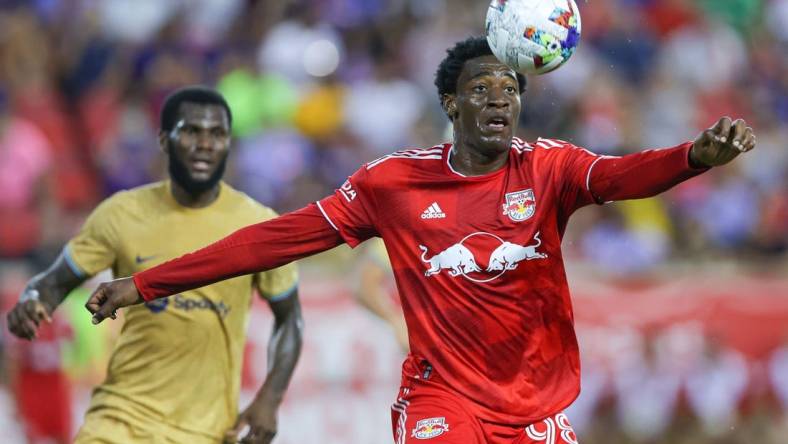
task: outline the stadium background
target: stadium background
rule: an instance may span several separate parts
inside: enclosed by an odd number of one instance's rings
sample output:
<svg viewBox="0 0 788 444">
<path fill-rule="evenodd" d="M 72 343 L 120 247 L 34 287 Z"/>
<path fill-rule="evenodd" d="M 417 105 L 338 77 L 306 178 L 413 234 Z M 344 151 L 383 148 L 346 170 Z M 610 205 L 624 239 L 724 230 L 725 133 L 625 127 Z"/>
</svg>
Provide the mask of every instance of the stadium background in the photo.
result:
<svg viewBox="0 0 788 444">
<path fill-rule="evenodd" d="M 565 139 L 601 153 L 617 154 L 689 140 L 723 114 L 745 118 L 756 130 L 759 149 L 727 167 L 715 170 L 654 199 L 583 209 L 574 218 L 564 242 L 583 353 L 584 393 L 569 413 L 584 443 L 779 443 L 788 433 L 788 130 L 788 0 L 580 0 L 584 37 L 570 64 L 543 78 L 530 78 L 521 121 L 521 134 L 529 140 L 539 136 Z M 161 178 L 166 170 L 155 143 L 158 107 L 166 94 L 177 86 L 198 82 L 218 85 L 234 107 L 236 138 L 227 180 L 279 212 L 294 209 L 327 194 L 363 162 L 404 146 L 430 146 L 444 138 L 447 127 L 431 80 L 446 47 L 470 34 L 481 34 L 487 0 L 313 0 L 271 2 L 248 0 L 0 0 L 0 305 L 6 313 L 29 276 L 48 265 L 98 201 L 116 191 Z M 358 254 L 344 247 L 302 263 L 302 292 L 306 322 L 305 350 L 280 417 L 279 443 L 390 443 L 389 406 L 395 394 L 402 355 L 386 326 L 353 304 L 350 294 Z M 64 327 L 36 346 L 18 344 L 4 331 L 0 345 L 4 365 L 0 385 L 0 433 L 4 443 L 24 442 L 23 421 L 16 413 L 12 374 L 18 370 L 65 372 L 72 382 L 71 394 L 40 393 L 51 402 L 66 401 L 76 427 L 86 405 L 90 387 L 100 380 L 118 322 L 93 329 L 81 307 L 91 285 L 73 295 L 56 316 Z M 270 317 L 264 304 L 254 304 L 243 391 L 247 400 L 263 374 Z"/>
</svg>

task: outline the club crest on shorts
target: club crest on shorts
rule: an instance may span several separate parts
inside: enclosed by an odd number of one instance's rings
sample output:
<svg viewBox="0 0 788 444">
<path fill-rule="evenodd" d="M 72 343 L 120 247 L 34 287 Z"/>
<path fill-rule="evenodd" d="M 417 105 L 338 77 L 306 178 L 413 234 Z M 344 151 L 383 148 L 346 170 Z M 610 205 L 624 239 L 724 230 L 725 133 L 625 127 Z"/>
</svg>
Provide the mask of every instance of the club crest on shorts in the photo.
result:
<svg viewBox="0 0 788 444">
<path fill-rule="evenodd" d="M 444 433 L 449 431 L 449 425 L 445 421 L 445 417 L 437 417 L 435 418 L 430 418 L 418 421 L 412 432 L 411 436 L 417 439 L 428 439 L 436 437 Z"/>
<path fill-rule="evenodd" d="M 508 216 L 513 221 L 518 222 L 526 220 L 534 215 L 535 211 L 535 197 L 532 189 L 523 190 L 505 194 L 505 202 L 503 205 L 503 214 Z"/>
</svg>

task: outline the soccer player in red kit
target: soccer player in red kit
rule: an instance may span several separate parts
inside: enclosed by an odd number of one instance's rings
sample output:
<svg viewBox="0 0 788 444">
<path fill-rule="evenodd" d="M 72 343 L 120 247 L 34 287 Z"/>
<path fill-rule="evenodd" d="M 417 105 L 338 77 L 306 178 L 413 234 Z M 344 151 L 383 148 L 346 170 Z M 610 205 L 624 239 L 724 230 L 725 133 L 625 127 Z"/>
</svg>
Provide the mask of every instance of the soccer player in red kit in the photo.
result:
<svg viewBox="0 0 788 444">
<path fill-rule="evenodd" d="M 401 390 L 391 412 L 396 443 L 430 442 L 463 444 L 490 443 L 573 443 L 577 440 L 563 411 L 579 393 L 579 354 L 573 326 L 573 316 L 560 245 L 569 215 L 586 204 L 653 196 L 711 167 L 722 165 L 755 146 L 755 136 L 742 120 L 721 119 L 694 140 L 671 148 L 650 150 L 621 157 L 599 156 L 564 141 L 543 139 L 530 143 L 514 138 L 526 79 L 494 58 L 484 38 L 471 38 L 452 47 L 438 69 L 436 83 L 443 107 L 454 126 L 454 141 L 425 149 L 406 149 L 365 164 L 331 196 L 292 213 L 245 228 L 205 248 L 127 278 L 100 285 L 86 304 L 98 324 L 118 308 L 151 300 L 235 276 L 271 268 L 347 243 L 353 247 L 373 236 L 382 237 L 388 251 L 407 322 L 411 351 L 403 365 Z"/>
</svg>

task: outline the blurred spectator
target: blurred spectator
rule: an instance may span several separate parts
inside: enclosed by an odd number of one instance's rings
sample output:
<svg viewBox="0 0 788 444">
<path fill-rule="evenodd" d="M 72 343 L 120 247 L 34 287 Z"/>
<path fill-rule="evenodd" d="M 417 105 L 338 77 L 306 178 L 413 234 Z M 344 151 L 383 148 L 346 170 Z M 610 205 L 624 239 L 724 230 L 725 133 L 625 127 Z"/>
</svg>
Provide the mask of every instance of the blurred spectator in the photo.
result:
<svg viewBox="0 0 788 444">
<path fill-rule="evenodd" d="M 382 155 L 410 146 L 410 130 L 421 116 L 424 97 L 413 83 L 399 76 L 397 59 L 395 55 L 382 56 L 375 68 L 374 77 L 351 85 L 343 112 L 350 131 L 375 153 Z"/>
<path fill-rule="evenodd" d="M 709 338 L 704 345 L 703 353 L 696 357 L 696 363 L 687 378 L 686 383 L 687 398 L 694 413 L 700 418 L 706 433 L 710 435 L 721 435 L 736 425 L 738 407 L 744 398 L 749 382 L 747 363 L 740 353 L 725 347 Z"/>
<path fill-rule="evenodd" d="M 45 135 L 32 123 L 22 118 L 10 114 L 7 104 L 7 98 L 0 96 L 0 187 L 3 191 L 0 195 L 0 257 L 15 257 L 22 256 L 36 248 L 40 240 L 41 215 L 36 204 L 37 196 L 45 185 L 44 178 L 52 163 L 52 149 Z"/>
</svg>

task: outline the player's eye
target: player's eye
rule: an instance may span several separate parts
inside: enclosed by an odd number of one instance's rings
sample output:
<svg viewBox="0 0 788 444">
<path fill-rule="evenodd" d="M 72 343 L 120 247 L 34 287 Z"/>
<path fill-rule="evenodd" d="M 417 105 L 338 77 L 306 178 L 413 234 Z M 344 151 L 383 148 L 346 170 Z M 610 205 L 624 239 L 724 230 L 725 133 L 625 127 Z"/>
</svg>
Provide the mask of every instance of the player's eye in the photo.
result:
<svg viewBox="0 0 788 444">
<path fill-rule="evenodd" d="M 483 92 L 487 90 L 487 87 L 484 85 L 476 85 L 473 89 L 474 92 L 478 92 L 479 93 Z"/>
<path fill-rule="evenodd" d="M 512 86 L 507 86 L 505 89 L 506 92 L 509 93 L 516 93 L 516 88 Z"/>
</svg>

